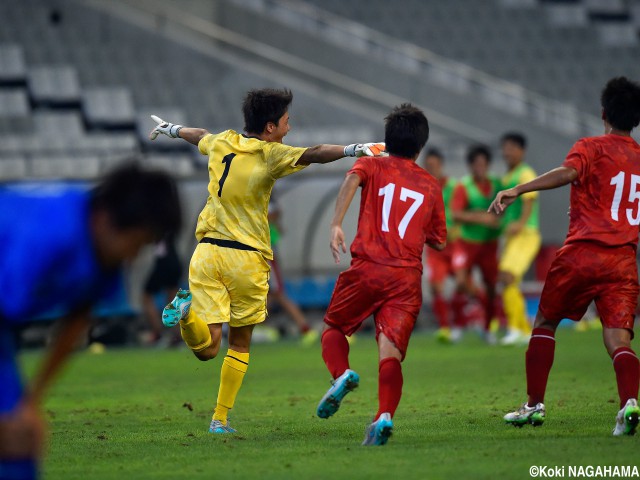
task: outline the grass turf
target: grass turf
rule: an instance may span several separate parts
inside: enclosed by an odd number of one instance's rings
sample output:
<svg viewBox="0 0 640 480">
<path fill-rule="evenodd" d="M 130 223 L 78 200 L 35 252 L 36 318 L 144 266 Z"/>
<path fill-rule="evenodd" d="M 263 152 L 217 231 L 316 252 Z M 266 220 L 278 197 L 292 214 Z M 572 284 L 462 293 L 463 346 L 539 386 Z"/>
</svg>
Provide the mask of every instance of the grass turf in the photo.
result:
<svg viewBox="0 0 640 480">
<path fill-rule="evenodd" d="M 401 478 L 528 478 L 531 465 L 637 465 L 638 438 L 615 438 L 610 436 L 618 406 L 614 372 L 598 332 L 577 333 L 561 329 L 546 400 L 547 418 L 544 427 L 519 429 L 503 424 L 502 415 L 518 406 L 525 398 L 524 348 L 488 347 L 470 334 L 459 346 L 438 345 L 429 335 L 415 335 L 404 363 L 404 394 L 394 420 L 394 433 L 386 447 L 361 447 L 364 429 L 377 409 L 377 357 L 374 339 L 362 336 L 351 348 L 351 367 L 361 375 L 360 388 L 345 398 L 339 412 L 328 421 L 315 417 L 316 404 L 329 386 L 329 377 L 321 358 L 319 345 L 309 349 L 287 342 L 253 347 L 249 370 L 231 416 L 231 424 L 240 432 L 235 435 L 216 436 L 206 433 L 217 391 L 221 358 L 206 363 L 197 361 L 187 350 L 109 350 L 103 355 L 80 353 L 51 392 L 46 405 L 51 431 L 49 453 L 44 465 L 44 479 L 97 479 L 256 478 Z M 23 358 L 27 371 L 32 371 L 38 356 L 28 352 Z"/>
</svg>

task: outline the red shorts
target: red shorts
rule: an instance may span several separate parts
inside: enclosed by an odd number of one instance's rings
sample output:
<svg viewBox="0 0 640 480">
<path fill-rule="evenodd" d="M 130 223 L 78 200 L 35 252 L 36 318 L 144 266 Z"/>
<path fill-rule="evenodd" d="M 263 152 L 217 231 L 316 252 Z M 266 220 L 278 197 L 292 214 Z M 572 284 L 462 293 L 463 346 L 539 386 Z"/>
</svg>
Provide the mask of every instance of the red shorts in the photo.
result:
<svg viewBox="0 0 640 480">
<path fill-rule="evenodd" d="M 427 248 L 426 259 L 426 263 L 428 270 L 428 274 L 429 282 L 437 284 L 445 281 L 447 277 L 453 275 L 452 262 L 453 249 L 451 245 L 447 245 L 444 250 L 440 251 L 431 248 Z"/>
<path fill-rule="evenodd" d="M 453 255 L 452 264 L 454 271 L 464 270 L 469 271 L 475 266 L 480 269 L 483 279 L 486 285 L 495 285 L 498 277 L 498 258 L 497 256 L 498 244 L 497 240 L 481 243 L 470 242 L 460 239 L 455 242 L 453 249 Z"/>
<path fill-rule="evenodd" d="M 398 349 L 404 358 L 412 331 L 422 304 L 421 272 L 417 268 L 388 266 L 353 258 L 350 268 L 339 275 L 324 321 L 328 325 L 339 330 L 346 335 L 352 335 L 366 318 L 373 314 L 376 327 L 376 339 L 381 331 Z"/>
<path fill-rule="evenodd" d="M 639 292 L 636 255 L 632 247 L 608 248 L 585 242 L 566 245 L 558 250 L 547 275 L 540 302 L 539 310 L 543 317 L 549 320 L 559 320 L 567 318 L 577 321 L 583 317 L 591 301 L 595 301 L 603 326 L 610 328 L 623 328 L 632 330 L 634 325 L 634 316 Z"/>
</svg>

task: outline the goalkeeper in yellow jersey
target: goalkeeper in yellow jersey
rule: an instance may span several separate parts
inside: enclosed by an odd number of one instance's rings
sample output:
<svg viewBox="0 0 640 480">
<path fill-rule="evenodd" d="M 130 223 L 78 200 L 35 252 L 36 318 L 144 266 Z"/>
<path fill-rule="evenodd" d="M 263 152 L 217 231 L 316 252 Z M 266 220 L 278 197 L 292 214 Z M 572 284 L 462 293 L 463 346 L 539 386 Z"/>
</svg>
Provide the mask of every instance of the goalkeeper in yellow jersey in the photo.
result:
<svg viewBox="0 0 640 480">
<path fill-rule="evenodd" d="M 158 124 L 149 135 L 152 140 L 161 134 L 174 138 L 181 138 L 198 147 L 201 153 L 209 157 L 208 167 L 209 171 L 208 200 L 198 219 L 195 235 L 199 243 L 194 252 L 189 267 L 189 291 L 181 291 L 163 313 L 163 323 L 169 327 L 180 323 L 182 338 L 198 359 L 205 361 L 217 356 L 221 344 L 222 324 L 229 323 L 228 350 L 223 361 L 217 402 L 210 426 L 209 433 L 234 433 L 228 422 L 228 412 L 233 406 L 249 364 L 251 336 L 255 325 L 265 321 L 269 273 L 268 261 L 272 256 L 267 215 L 271 191 L 277 179 L 299 171 L 313 163 L 328 163 L 346 156 L 381 155 L 384 149 L 384 144 L 319 145 L 308 148 L 290 147 L 281 142 L 290 129 L 288 111 L 293 96 L 289 90 L 263 89 L 248 91 L 242 106 L 245 124 L 245 134 L 229 130 L 214 134 L 200 128 L 190 128 L 172 124 L 157 117 L 152 117 Z"/>
</svg>

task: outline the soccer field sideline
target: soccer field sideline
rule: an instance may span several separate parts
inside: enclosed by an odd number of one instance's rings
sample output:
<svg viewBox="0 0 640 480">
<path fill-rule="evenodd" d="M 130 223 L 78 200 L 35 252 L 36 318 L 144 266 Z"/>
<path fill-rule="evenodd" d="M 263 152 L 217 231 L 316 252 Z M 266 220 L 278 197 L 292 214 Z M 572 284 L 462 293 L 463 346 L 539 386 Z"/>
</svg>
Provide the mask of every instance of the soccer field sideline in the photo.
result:
<svg viewBox="0 0 640 480">
<path fill-rule="evenodd" d="M 351 349 L 352 367 L 362 376 L 361 387 L 346 398 L 340 411 L 328 421 L 315 418 L 315 406 L 329 384 L 318 346 L 307 350 L 288 342 L 253 347 L 252 363 L 230 421 L 240 434 L 221 437 L 206 433 L 215 398 L 220 362 L 200 363 L 186 350 L 109 350 L 103 355 L 79 354 L 83 361 L 75 361 L 49 396 L 46 407 L 51 423 L 50 451 L 44 466 L 45 479 L 95 478 L 216 478 L 220 469 L 225 476 L 243 478 L 380 478 L 397 475 L 407 478 L 528 478 L 531 466 L 608 465 L 635 465 L 637 461 L 637 439 L 611 437 L 617 405 L 613 370 L 601 343 L 599 332 L 578 333 L 566 330 L 558 333 L 558 346 L 547 397 L 547 421 L 543 427 L 517 429 L 504 425 L 501 416 L 525 400 L 524 348 L 488 347 L 470 336 L 459 346 L 438 345 L 429 335 L 416 335 L 404 365 L 404 395 L 394 421 L 395 431 L 386 447 L 360 448 L 364 430 L 376 408 L 377 378 L 374 339 L 363 335 Z M 22 356 L 28 370 L 33 371 L 35 355 L 30 352 Z"/>
</svg>

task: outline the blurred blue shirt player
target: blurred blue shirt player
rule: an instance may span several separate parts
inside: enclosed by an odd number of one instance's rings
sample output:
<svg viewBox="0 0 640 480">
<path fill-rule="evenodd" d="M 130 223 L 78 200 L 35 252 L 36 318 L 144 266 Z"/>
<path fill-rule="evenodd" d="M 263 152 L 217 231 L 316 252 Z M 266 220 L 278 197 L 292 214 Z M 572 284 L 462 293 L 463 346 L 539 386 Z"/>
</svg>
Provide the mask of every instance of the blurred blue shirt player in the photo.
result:
<svg viewBox="0 0 640 480">
<path fill-rule="evenodd" d="M 134 164 L 127 164 L 113 172 L 91 190 L 65 184 L 48 184 L 0 187 L 0 316 L 0 480 L 36 478 L 38 462 L 43 449 L 44 425 L 39 411 L 45 389 L 87 329 L 91 305 L 110 296 L 121 287 L 121 268 L 123 263 L 134 258 L 141 247 L 178 230 L 181 217 L 176 185 L 165 173 L 145 171 Z M 16 328 L 29 322 L 54 316 L 63 318 L 61 328 L 30 388 L 23 388 L 16 360 Z"/>
</svg>

